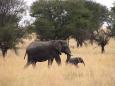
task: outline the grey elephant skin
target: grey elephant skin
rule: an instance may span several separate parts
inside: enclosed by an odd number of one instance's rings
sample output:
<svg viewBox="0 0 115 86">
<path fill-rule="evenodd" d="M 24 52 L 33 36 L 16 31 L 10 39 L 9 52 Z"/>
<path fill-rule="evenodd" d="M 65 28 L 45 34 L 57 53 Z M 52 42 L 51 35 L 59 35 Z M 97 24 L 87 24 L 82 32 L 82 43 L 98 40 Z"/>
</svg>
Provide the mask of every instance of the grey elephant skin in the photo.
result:
<svg viewBox="0 0 115 86">
<path fill-rule="evenodd" d="M 54 40 L 50 41 L 35 41 L 30 44 L 29 45 L 26 50 L 26 52 L 24 58 L 25 59 L 26 54 L 28 55 L 27 60 L 27 62 L 25 66 L 24 66 L 25 68 L 29 66 L 31 63 L 34 68 L 36 66 L 36 62 L 41 62 L 49 60 L 48 61 L 48 66 L 51 66 L 54 59 L 55 59 L 56 62 L 59 66 L 61 63 L 61 59 L 60 57 L 61 53 L 65 53 L 67 56 L 66 62 L 67 61 L 70 59 L 71 53 L 71 52 L 68 46 L 66 41 L 64 40 Z"/>
<path fill-rule="evenodd" d="M 78 63 L 83 63 L 85 67 L 85 64 L 82 58 L 80 57 L 73 57 L 75 58 L 70 58 L 67 62 L 67 64 L 71 64 L 77 67 L 78 67 Z"/>
</svg>

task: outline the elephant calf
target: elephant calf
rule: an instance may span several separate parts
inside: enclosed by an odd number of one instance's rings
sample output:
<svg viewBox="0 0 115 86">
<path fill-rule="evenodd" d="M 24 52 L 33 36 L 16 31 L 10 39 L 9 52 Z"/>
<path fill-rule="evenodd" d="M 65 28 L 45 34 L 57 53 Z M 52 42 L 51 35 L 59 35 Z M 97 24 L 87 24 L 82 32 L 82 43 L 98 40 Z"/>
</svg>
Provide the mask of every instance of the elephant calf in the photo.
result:
<svg viewBox="0 0 115 86">
<path fill-rule="evenodd" d="M 73 57 L 75 58 L 70 58 L 68 62 L 66 63 L 74 65 L 77 67 L 78 67 L 78 63 L 83 63 L 85 67 L 85 64 L 82 58 L 80 57 Z"/>
</svg>

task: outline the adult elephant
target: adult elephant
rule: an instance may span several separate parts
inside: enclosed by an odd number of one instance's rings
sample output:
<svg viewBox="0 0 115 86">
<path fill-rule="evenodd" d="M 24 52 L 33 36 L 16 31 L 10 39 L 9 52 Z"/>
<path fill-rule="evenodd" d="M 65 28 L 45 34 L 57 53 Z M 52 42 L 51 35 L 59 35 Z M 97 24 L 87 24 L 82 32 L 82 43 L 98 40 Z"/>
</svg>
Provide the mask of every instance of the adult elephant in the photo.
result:
<svg viewBox="0 0 115 86">
<path fill-rule="evenodd" d="M 82 47 L 84 43 L 85 46 L 87 46 L 87 45 L 86 41 L 90 39 L 90 35 L 91 35 L 89 30 L 80 29 L 78 32 L 77 31 L 74 37 L 77 42 L 77 47 Z"/>
<path fill-rule="evenodd" d="M 67 58 L 66 62 L 67 61 L 70 59 L 71 53 L 71 52 L 68 46 L 66 41 L 64 40 L 54 40 L 50 41 L 35 41 L 33 42 L 27 47 L 26 52 L 24 58 L 24 60 L 27 53 L 28 57 L 27 62 L 25 66 L 26 67 L 28 67 L 31 63 L 34 68 L 36 66 L 36 62 L 42 62 L 48 60 L 48 66 L 52 65 L 53 60 L 55 59 L 56 63 L 59 65 L 61 64 L 61 60 L 60 56 L 62 52 L 63 53 L 67 54 Z"/>
</svg>

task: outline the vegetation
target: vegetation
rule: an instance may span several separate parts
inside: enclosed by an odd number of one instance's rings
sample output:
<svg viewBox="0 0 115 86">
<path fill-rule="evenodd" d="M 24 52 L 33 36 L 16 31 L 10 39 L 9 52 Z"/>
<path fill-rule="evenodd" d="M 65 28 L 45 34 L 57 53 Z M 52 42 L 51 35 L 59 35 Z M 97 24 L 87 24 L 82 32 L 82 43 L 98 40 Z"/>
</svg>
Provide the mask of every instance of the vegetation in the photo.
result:
<svg viewBox="0 0 115 86">
<path fill-rule="evenodd" d="M 31 10 L 31 15 L 36 18 L 36 20 L 34 24 L 35 28 L 34 26 L 35 31 L 37 34 L 39 38 L 39 39 L 43 40 L 58 39 L 67 39 L 71 36 L 76 39 L 77 42 L 82 44 L 84 41 L 90 39 L 90 36 L 93 31 L 98 29 L 105 21 L 108 22 L 109 14 L 108 9 L 104 6 L 101 5 L 97 3 L 92 1 L 78 0 L 71 1 L 69 0 L 62 1 L 62 0 L 43 0 L 39 0 L 41 1 L 37 1 L 32 5 Z"/>
<path fill-rule="evenodd" d="M 113 36 L 115 36 L 115 2 L 114 5 L 111 10 L 111 15 L 112 25 L 113 29 L 112 27 Z"/>
<path fill-rule="evenodd" d="M 18 23 L 23 15 L 22 15 L 25 10 L 25 3 L 21 0 L 0 0 L 0 48 L 2 52 L 3 56 L 5 56 L 8 50 L 13 48 L 16 52 L 17 46 L 20 42 L 23 42 L 23 37 L 25 37 L 27 30 L 31 34 L 32 32 L 36 33 L 38 38 L 41 40 L 64 39 L 69 39 L 69 37 L 73 37 L 75 39 L 70 39 L 70 44 L 69 46 L 71 50 L 73 56 L 71 57 L 77 57 L 78 56 L 82 57 L 86 64 L 85 68 L 82 64 L 78 64 L 79 67 L 77 68 L 71 65 L 68 65 L 64 64 L 66 59 L 64 54 L 61 55 L 62 63 L 60 67 L 54 62 L 50 70 L 47 66 L 47 61 L 43 63 L 37 63 L 36 69 L 34 71 L 31 66 L 25 70 L 23 68 L 26 63 L 23 59 L 25 52 L 26 48 L 34 39 L 30 40 L 24 39 L 26 43 L 20 46 L 20 52 L 18 56 L 13 53 L 15 52 L 10 51 L 10 53 L 6 56 L 9 57 L 5 62 L 2 57 L 0 51 L 0 86 L 39 86 L 37 85 L 44 86 L 114 86 L 115 84 L 115 73 L 114 75 L 115 67 L 115 40 L 113 39 L 110 40 L 108 46 L 106 46 L 107 50 L 107 53 L 103 54 L 100 53 L 99 48 L 97 45 L 90 45 L 86 47 L 80 48 L 76 48 L 76 40 L 80 46 L 87 40 L 89 40 L 93 32 L 94 31 L 98 29 L 103 23 L 104 22 L 108 22 L 109 25 L 112 25 L 113 34 L 115 37 L 115 6 L 109 11 L 106 7 L 94 2 L 87 0 L 37 0 L 31 7 L 31 16 L 36 18 L 35 22 L 30 25 L 27 21 L 28 27 L 20 27 Z M 109 39 L 107 36 L 107 42 L 105 38 L 106 38 L 107 34 L 103 37 L 100 33 L 96 33 L 95 40 L 97 40 L 99 46 L 102 45 L 103 41 L 107 44 Z M 16 57 L 18 58 L 13 58 Z"/>
<path fill-rule="evenodd" d="M 53 63 L 51 68 L 49 70 L 47 62 L 41 62 L 37 63 L 36 67 L 34 70 L 32 66 L 28 67 L 30 68 L 24 69 L 23 68 L 26 63 L 26 60 L 23 59 L 25 52 L 25 47 L 31 42 L 29 39 L 27 42 L 27 39 L 25 45 L 23 45 L 24 47 L 22 47 L 18 56 L 13 53 L 12 51 L 6 56 L 9 57 L 5 62 L 0 55 L 0 86 L 39 86 L 37 85 L 44 86 L 114 86 L 115 84 L 115 73 L 114 75 L 115 67 L 115 50 L 114 52 L 115 46 L 115 41 L 113 40 L 112 39 L 107 47 L 106 45 L 107 51 L 107 53 L 103 54 L 100 53 L 100 49 L 99 47 L 95 48 L 94 47 L 98 45 L 91 46 L 93 45 L 86 46 L 88 47 L 86 48 L 87 47 L 77 48 L 71 49 L 73 55 L 76 56 L 81 56 L 85 62 L 86 63 L 85 67 L 81 64 L 77 65 L 80 66 L 77 68 L 71 65 L 67 65 L 65 64 L 66 56 L 63 54 L 61 57 L 62 61 L 62 64 L 59 68 L 55 61 Z M 70 45 L 76 45 L 76 43 L 74 40 L 70 40 Z"/>
<path fill-rule="evenodd" d="M 24 12 L 25 8 L 25 6 L 23 0 L 0 0 L 0 48 L 2 51 L 4 57 L 5 55 L 6 54 L 8 49 L 14 49 L 16 52 L 16 46 L 21 40 L 21 39 L 24 35 L 25 34 L 23 29 L 19 27 L 19 25 L 18 24 L 22 16 L 21 14 Z"/>
<path fill-rule="evenodd" d="M 30 12 L 32 17 L 35 17 L 35 22 L 27 27 L 20 27 L 18 23 L 23 15 L 20 14 L 23 13 L 25 9 L 25 3 L 21 0 L 0 0 L 0 32 L 0 47 L 3 53 L 3 55 L 4 57 L 8 49 L 14 49 L 16 52 L 16 45 L 20 42 L 22 42 L 22 39 L 27 31 L 27 29 L 30 33 L 34 32 L 37 34 L 37 38 L 41 40 L 48 40 L 63 39 L 65 40 L 70 38 L 71 37 L 75 38 L 77 42 L 78 47 L 83 45 L 83 42 L 84 44 L 86 40 L 91 40 L 91 38 L 93 31 L 97 30 L 103 23 L 104 22 L 108 22 L 108 24 L 111 22 L 110 13 L 106 7 L 102 5 L 92 1 L 82 0 L 38 0 L 32 4 L 34 5 L 31 6 L 31 11 Z M 111 13 L 115 14 L 114 13 L 114 6 Z M 112 17 L 113 21 L 114 22 L 114 17 L 113 18 Z M 113 27 L 114 25 L 115 24 L 113 22 Z"/>
</svg>

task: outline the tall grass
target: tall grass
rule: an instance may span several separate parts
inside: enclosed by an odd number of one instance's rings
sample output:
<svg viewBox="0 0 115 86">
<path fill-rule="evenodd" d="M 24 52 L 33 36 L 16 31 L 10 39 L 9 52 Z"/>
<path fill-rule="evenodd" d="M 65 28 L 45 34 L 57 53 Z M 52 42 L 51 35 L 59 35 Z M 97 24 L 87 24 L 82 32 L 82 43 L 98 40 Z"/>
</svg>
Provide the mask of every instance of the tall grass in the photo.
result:
<svg viewBox="0 0 115 86">
<path fill-rule="evenodd" d="M 75 56 L 81 56 L 84 60 L 86 64 L 85 68 L 84 65 L 80 64 L 79 63 L 79 67 L 77 68 L 71 65 L 67 65 L 65 64 L 66 56 L 63 54 L 61 57 L 62 61 L 62 65 L 59 67 L 54 60 L 52 67 L 49 69 L 47 65 L 47 61 L 45 62 L 37 63 L 37 65 L 35 69 L 32 68 L 32 66 L 30 66 L 26 69 L 24 69 L 24 65 L 26 64 L 26 60 L 23 59 L 25 51 L 25 47 L 24 46 L 19 50 L 19 54 L 20 55 L 16 56 L 13 51 L 9 51 L 7 56 L 5 60 L 2 57 L 0 53 L 0 86 L 115 86 L 115 41 L 113 40 L 111 40 L 109 44 L 109 45 L 106 46 L 106 53 L 104 54 L 99 53 L 101 52 L 99 47 L 95 48 L 93 48 L 97 45 L 90 46 L 92 45 L 88 45 L 87 47 L 77 48 L 71 48 L 72 54 Z M 73 39 L 70 42 L 70 47 L 74 45 L 74 46 L 76 45 Z M 29 44 L 27 40 L 26 42 L 27 42 L 26 46 Z"/>
</svg>

